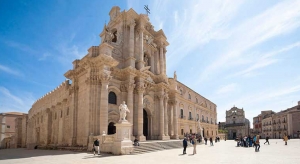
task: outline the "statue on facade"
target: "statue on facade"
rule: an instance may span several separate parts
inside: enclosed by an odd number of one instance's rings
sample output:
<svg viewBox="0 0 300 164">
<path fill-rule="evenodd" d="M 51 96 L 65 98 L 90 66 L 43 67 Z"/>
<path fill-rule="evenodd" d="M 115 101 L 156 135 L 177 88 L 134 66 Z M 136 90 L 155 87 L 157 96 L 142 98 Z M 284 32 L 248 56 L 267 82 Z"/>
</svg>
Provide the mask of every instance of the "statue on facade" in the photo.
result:
<svg viewBox="0 0 300 164">
<path fill-rule="evenodd" d="M 127 121 L 126 118 L 126 112 L 130 113 L 130 111 L 125 103 L 125 101 L 123 101 L 122 105 L 121 103 L 119 107 L 120 115 L 120 120 L 118 121 Z"/>
<path fill-rule="evenodd" d="M 105 28 L 105 32 L 103 42 L 105 42 L 109 43 L 113 40 L 111 39 L 114 39 L 114 36 L 110 30 L 106 27 Z"/>
<path fill-rule="evenodd" d="M 177 75 L 175 70 L 174 73 L 174 80 L 177 80 Z"/>
</svg>

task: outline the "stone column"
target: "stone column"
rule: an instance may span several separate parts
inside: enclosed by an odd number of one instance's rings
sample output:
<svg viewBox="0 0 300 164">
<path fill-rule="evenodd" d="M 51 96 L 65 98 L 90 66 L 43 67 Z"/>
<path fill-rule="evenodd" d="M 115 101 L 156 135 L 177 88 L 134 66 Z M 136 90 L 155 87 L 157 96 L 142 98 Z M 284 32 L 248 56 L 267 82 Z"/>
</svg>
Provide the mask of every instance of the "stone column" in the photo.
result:
<svg viewBox="0 0 300 164">
<path fill-rule="evenodd" d="M 137 68 L 140 69 L 144 67 L 144 55 L 143 40 L 143 32 L 144 30 L 142 26 L 139 30 L 139 38 L 140 44 L 139 46 L 140 50 L 139 55 L 139 59 L 138 63 Z"/>
<path fill-rule="evenodd" d="M 162 95 L 158 95 L 160 106 L 159 110 L 160 112 L 160 131 L 159 135 L 162 140 L 164 136 L 164 103 L 163 105 L 164 96 Z"/>
<path fill-rule="evenodd" d="M 160 62 L 160 72 L 161 74 L 165 74 L 164 68 L 164 64 L 163 51 L 163 46 L 161 46 L 160 49 L 160 55 L 159 53 L 160 59 L 159 58 Z"/>
<path fill-rule="evenodd" d="M 173 138 L 176 139 L 178 139 L 179 138 L 178 133 L 178 116 L 177 111 L 178 113 L 177 108 L 177 102 L 175 101 L 173 105 L 173 108 L 174 112 L 173 110 L 174 117 L 173 121 L 175 122 L 173 122 L 174 128 L 174 134 Z"/>
<path fill-rule="evenodd" d="M 134 20 L 132 20 L 129 26 L 130 26 L 129 42 L 129 57 L 127 62 L 127 66 L 130 66 L 134 68 L 135 66 L 134 51 L 134 29 L 136 24 Z"/>
<path fill-rule="evenodd" d="M 168 107 L 167 109 L 168 102 L 168 98 L 166 95 L 164 99 L 165 100 L 164 103 L 164 128 L 165 136 L 169 136 L 168 133 L 168 109 L 167 111 Z"/>
<path fill-rule="evenodd" d="M 154 71 L 154 55 L 152 54 L 150 58 L 150 64 L 151 68 L 150 66 L 150 70 L 152 73 L 156 73 Z"/>
<path fill-rule="evenodd" d="M 173 120 L 173 105 L 174 107 L 173 102 L 170 106 L 170 136 L 173 136 L 174 134 Z"/>
<path fill-rule="evenodd" d="M 141 141 L 145 141 L 146 139 L 146 138 L 143 134 L 143 94 L 145 90 L 144 84 L 143 82 L 139 82 L 136 88 L 137 89 L 138 97 L 138 112 L 137 110 L 138 116 L 138 136 L 137 136 L 140 142 Z"/>
<path fill-rule="evenodd" d="M 164 74 L 166 74 L 166 50 L 164 50 L 163 52 L 163 56 L 164 70 Z M 164 49 L 165 49 L 165 48 L 164 47 Z"/>
<path fill-rule="evenodd" d="M 127 117 L 129 118 L 127 119 L 129 123 L 133 124 L 133 112 L 134 114 L 133 109 L 133 90 L 135 86 L 135 84 L 134 83 L 130 83 L 126 85 L 127 89 L 127 104 L 128 108 L 130 111 L 130 112 Z M 131 126 L 132 130 L 131 128 L 131 134 L 132 132 L 131 137 L 133 134 L 133 126 Z"/>
<path fill-rule="evenodd" d="M 105 76 L 108 74 L 105 74 L 101 79 L 101 91 L 100 108 L 100 135 L 102 135 L 105 131 L 105 134 L 107 134 L 108 126 L 108 86 L 110 78 L 110 76 Z"/>
</svg>

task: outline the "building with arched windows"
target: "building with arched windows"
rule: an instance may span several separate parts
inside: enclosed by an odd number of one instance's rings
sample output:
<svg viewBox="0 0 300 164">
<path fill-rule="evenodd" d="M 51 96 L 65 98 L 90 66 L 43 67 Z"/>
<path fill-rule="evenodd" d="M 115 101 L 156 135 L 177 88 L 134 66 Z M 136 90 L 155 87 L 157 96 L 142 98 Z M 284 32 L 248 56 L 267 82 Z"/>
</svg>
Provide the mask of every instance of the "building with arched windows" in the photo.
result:
<svg viewBox="0 0 300 164">
<path fill-rule="evenodd" d="M 131 112 L 127 115 L 127 119 L 132 125 L 132 135 L 141 141 L 150 140 L 164 140 L 177 139 L 187 133 L 200 133 L 202 128 L 204 136 L 217 136 L 217 105 L 178 81 L 175 72 L 173 78 L 168 78 L 166 74 L 166 49 L 169 44 L 163 30 L 155 31 L 146 14 L 138 14 L 132 9 L 121 11 L 119 7 L 113 7 L 110 12 L 110 22 L 104 26 L 100 35 L 101 43 L 97 46 L 93 46 L 88 49 L 88 54 L 81 59 L 73 61 L 73 68 L 64 74 L 67 80 L 55 89 L 43 96 L 34 103 L 29 111 L 28 120 L 27 143 L 34 145 L 86 146 L 90 141 L 90 136 L 96 136 L 104 134 L 113 135 L 115 131 L 114 124 L 119 121 L 119 106 L 124 100 Z"/>
</svg>

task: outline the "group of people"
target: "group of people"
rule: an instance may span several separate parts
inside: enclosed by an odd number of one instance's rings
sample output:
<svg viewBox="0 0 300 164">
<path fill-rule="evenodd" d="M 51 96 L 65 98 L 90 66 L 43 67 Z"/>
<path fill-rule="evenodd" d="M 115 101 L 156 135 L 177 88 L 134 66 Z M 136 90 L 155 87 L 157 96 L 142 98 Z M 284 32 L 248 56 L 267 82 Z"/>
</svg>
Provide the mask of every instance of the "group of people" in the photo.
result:
<svg viewBox="0 0 300 164">
<path fill-rule="evenodd" d="M 196 154 L 196 150 L 197 142 L 202 142 L 201 139 L 202 141 L 202 137 L 201 135 L 197 136 L 196 134 L 189 134 L 185 135 L 185 136 L 183 140 L 183 154 L 186 154 L 186 149 L 188 145 L 189 141 L 192 146 L 193 144 L 193 155 Z M 213 146 L 214 146 L 213 143 L 213 138 L 211 137 L 209 137 L 210 145 Z M 208 138 L 204 137 L 205 145 L 207 145 Z M 215 142 L 220 142 L 220 138 L 218 137 L 216 137 Z"/>
<path fill-rule="evenodd" d="M 249 135 L 247 138 L 247 136 L 238 138 L 236 138 L 238 148 L 239 146 L 244 147 L 255 147 L 255 152 L 259 152 L 260 146 L 260 136 L 258 135 L 254 135 L 253 137 Z M 265 139 L 266 141 L 265 140 L 264 144 L 268 143 L 266 144 L 270 145 L 269 139 L 270 139 L 268 135 Z M 287 145 L 288 137 L 286 134 L 283 137 L 284 142 L 285 140 L 285 145 Z"/>
<path fill-rule="evenodd" d="M 249 135 L 248 137 L 246 136 L 238 138 L 236 138 L 238 148 L 239 147 L 255 147 L 255 151 L 258 152 L 260 148 L 260 140 L 259 142 L 260 136 L 258 135 L 254 135 L 253 137 Z M 269 137 L 264 144 L 267 143 L 269 144 Z"/>
</svg>

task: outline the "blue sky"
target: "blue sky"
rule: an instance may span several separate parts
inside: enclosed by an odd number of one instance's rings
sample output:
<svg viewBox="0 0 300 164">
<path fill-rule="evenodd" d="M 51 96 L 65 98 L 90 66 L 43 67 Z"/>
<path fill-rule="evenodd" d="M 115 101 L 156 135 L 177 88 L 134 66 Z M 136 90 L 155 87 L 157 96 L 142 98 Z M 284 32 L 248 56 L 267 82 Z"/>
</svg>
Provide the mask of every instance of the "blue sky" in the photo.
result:
<svg viewBox="0 0 300 164">
<path fill-rule="evenodd" d="M 72 67 L 72 61 L 82 57 L 87 54 L 87 50 L 90 46 L 99 45 L 100 40 L 99 35 L 104 25 L 109 19 L 108 14 L 112 6 L 117 5 L 123 10 L 133 9 L 138 13 L 145 13 L 143 7 L 146 3 L 151 10 L 150 19 L 156 30 L 163 29 L 170 44 L 167 48 L 167 74 L 173 77 L 173 71 L 177 71 L 178 80 L 218 105 L 218 121 L 225 121 L 225 111 L 234 106 L 245 109 L 247 118 L 252 122 L 252 118 L 264 110 L 280 111 L 297 104 L 300 99 L 300 0 L 282 1 L 269 0 L 261 1 L 255 0 L 243 1 L 222 0 L 216 1 L 173 1 L 169 0 L 163 1 L 156 0 L 150 1 L 67 1 L 61 0 L 45 1 L 1 0 L 0 6 L 0 112 L 16 111 L 27 112 L 34 101 L 53 89 L 65 80 L 64 73 Z"/>
</svg>

